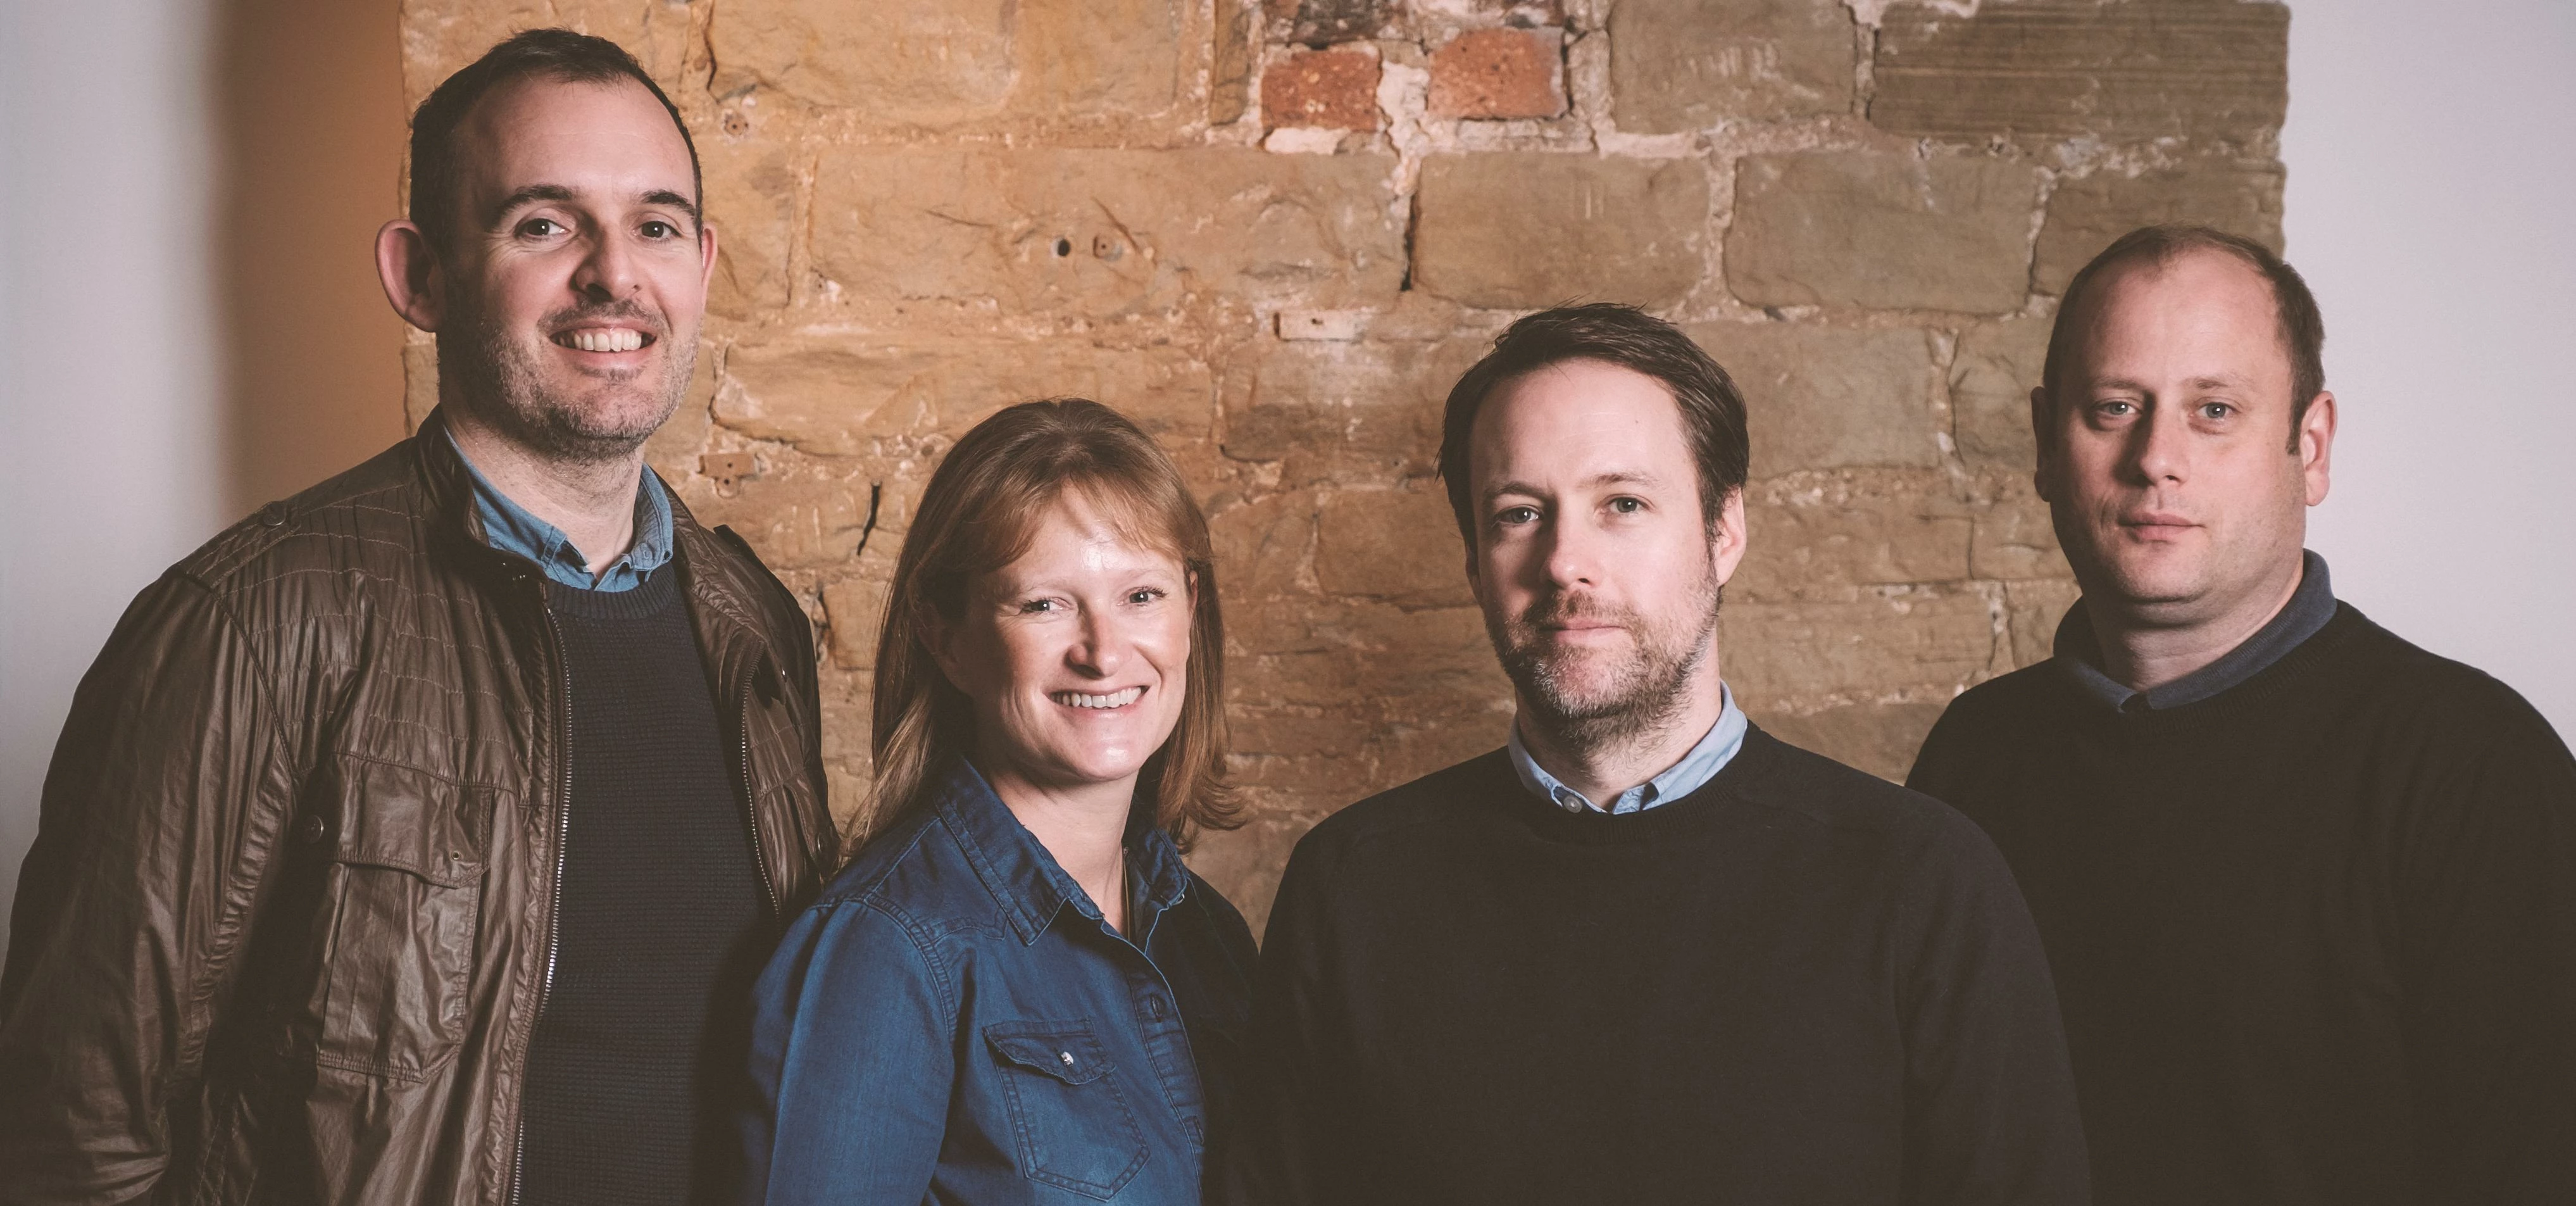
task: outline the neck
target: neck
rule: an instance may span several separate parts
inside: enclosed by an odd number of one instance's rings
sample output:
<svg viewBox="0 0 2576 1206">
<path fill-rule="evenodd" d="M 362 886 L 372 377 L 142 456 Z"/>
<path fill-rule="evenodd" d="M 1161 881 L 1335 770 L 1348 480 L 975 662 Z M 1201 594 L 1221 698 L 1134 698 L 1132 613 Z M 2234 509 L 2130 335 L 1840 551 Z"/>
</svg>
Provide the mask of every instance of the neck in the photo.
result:
<svg viewBox="0 0 2576 1206">
<path fill-rule="evenodd" d="M 456 441 L 485 479 L 520 507 L 563 532 L 585 558 L 590 573 L 597 574 L 616 561 L 635 540 L 634 517 L 643 463 L 642 447 L 610 460 L 570 460 L 547 457 L 512 439 L 463 406 L 446 407 L 446 422 Z"/>
<path fill-rule="evenodd" d="M 1522 699 L 1515 721 L 1522 741 L 1534 759 L 1556 779 L 1601 806 L 1679 763 L 1714 727 L 1723 711 L 1724 697 L 1716 650 L 1710 647 L 1695 670 L 1684 678 L 1676 698 L 1648 722 L 1608 732 L 1586 732 L 1587 723 L 1557 724 Z"/>
<path fill-rule="evenodd" d="M 2210 616 L 2180 623 L 2164 621 L 2133 608 L 2095 605 L 2093 599 L 2110 597 L 2108 592 L 2086 591 L 2087 618 L 2093 627 L 2106 676 L 2135 691 L 2147 691 L 2172 683 L 2211 665 L 2255 635 L 2287 606 L 2304 578 L 2303 559 L 2293 559 L 2286 568 L 2245 593 L 2242 603 Z"/>
<path fill-rule="evenodd" d="M 976 762 L 999 798 L 1094 901 L 1114 929 L 1124 930 L 1124 839 L 1137 780 L 1134 774 L 1116 782 L 1062 786 L 1038 783 L 1012 767 L 1004 759 L 980 756 Z"/>
</svg>

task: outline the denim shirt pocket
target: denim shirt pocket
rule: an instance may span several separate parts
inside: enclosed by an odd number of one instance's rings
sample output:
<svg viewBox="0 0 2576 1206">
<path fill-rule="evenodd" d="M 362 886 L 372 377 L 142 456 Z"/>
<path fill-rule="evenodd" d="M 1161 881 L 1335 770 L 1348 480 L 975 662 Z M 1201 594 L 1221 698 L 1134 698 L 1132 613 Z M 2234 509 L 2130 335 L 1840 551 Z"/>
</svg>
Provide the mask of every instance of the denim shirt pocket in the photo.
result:
<svg viewBox="0 0 2576 1206">
<path fill-rule="evenodd" d="M 1087 1018 L 1068 1021 L 1027 1020 L 996 1023 L 982 1029 L 987 1043 L 996 1058 L 1021 1170 L 1027 1178 L 1106 1201 L 1138 1174 L 1149 1156 L 1143 1132 L 1125 1097 L 1104 1048 Z"/>
</svg>

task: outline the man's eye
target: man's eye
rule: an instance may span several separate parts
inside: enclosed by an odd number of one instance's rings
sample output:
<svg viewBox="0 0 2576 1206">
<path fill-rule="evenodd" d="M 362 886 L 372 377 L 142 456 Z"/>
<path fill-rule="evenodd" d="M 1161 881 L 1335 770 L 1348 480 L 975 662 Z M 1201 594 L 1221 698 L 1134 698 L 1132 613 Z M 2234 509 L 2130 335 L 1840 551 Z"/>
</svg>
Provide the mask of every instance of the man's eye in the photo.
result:
<svg viewBox="0 0 2576 1206">
<path fill-rule="evenodd" d="M 2108 417 L 2124 417 L 2134 412 L 2135 408 L 2134 404 L 2126 401 L 2110 401 L 2097 404 L 2097 411 Z"/>
<path fill-rule="evenodd" d="M 1496 517 L 1497 522 L 1506 525 L 1518 525 L 1534 522 L 1539 517 L 1536 508 L 1524 506 L 1518 506 L 1504 509 Z"/>
<path fill-rule="evenodd" d="M 1061 610 L 1061 601 L 1051 598 L 1024 600 L 1019 609 L 1022 614 L 1052 613 Z"/>
<path fill-rule="evenodd" d="M 1632 514 L 1642 511 L 1645 506 L 1642 500 L 1632 497 L 1622 496 L 1610 500 L 1609 505 L 1614 512 L 1625 514 Z"/>
<path fill-rule="evenodd" d="M 669 223 L 657 220 L 644 222 L 640 231 L 647 239 L 660 240 L 676 237 L 678 233 L 677 228 Z"/>
<path fill-rule="evenodd" d="M 565 227 L 549 218 L 532 218 L 521 224 L 518 232 L 524 236 L 541 238 L 564 232 Z"/>
<path fill-rule="evenodd" d="M 2200 409 L 2204 418 L 2212 420 L 2223 420 L 2234 412 L 2234 408 L 2229 404 L 2214 402 L 2202 404 Z"/>
</svg>

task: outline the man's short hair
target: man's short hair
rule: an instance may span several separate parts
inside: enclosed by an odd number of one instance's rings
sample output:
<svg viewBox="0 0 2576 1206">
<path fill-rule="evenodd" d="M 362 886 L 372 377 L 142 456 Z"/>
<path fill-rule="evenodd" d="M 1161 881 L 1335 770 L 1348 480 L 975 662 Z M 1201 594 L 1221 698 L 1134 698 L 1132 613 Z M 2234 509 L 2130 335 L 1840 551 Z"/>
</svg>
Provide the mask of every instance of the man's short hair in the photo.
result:
<svg viewBox="0 0 2576 1206">
<path fill-rule="evenodd" d="M 2268 282 L 2276 304 L 2282 346 L 2291 363 L 2293 400 L 2291 450 L 2298 451 L 2298 428 L 2310 403 L 2324 388 L 2322 349 L 2325 336 L 2320 312 L 2313 295 L 2300 274 L 2261 242 L 2206 226 L 2168 223 L 2136 229 L 2114 241 L 2074 275 L 2059 302 L 2043 369 L 2043 383 L 2055 399 L 2060 372 L 2073 357 L 2074 316 L 2096 280 L 2114 266 L 2145 259 L 2163 267 L 2194 251 L 2210 251 L 2233 256 L 2256 270 Z"/>
<path fill-rule="evenodd" d="M 1661 382 L 1673 395 L 1692 443 L 1704 523 L 1713 531 L 1726 499 L 1745 485 L 1750 467 L 1745 403 L 1725 370 L 1677 327 L 1629 305 L 1595 303 L 1552 308 L 1517 320 L 1496 338 L 1492 350 L 1461 377 L 1447 397 L 1439 465 L 1462 535 L 1471 551 L 1476 545 L 1476 501 L 1471 497 L 1470 442 L 1476 418 L 1489 394 L 1505 381 L 1560 363 L 1587 359 L 1626 368 Z"/>
<path fill-rule="evenodd" d="M 517 33 L 443 81 L 414 112 L 410 144 L 411 182 L 409 213 L 433 249 L 444 251 L 459 220 L 455 155 L 456 131 L 483 97 L 505 84 L 533 76 L 571 83 L 613 84 L 626 79 L 642 85 L 667 111 L 691 155 L 694 204 L 703 204 L 702 174 L 692 136 L 673 103 L 632 55 L 612 41 L 562 28 L 540 28 Z"/>
</svg>

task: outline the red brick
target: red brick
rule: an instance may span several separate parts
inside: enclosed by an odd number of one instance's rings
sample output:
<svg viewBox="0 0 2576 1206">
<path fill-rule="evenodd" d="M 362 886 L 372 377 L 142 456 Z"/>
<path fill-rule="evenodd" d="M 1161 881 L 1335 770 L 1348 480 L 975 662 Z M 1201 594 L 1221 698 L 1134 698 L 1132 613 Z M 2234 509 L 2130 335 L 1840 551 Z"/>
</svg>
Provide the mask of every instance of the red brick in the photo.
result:
<svg viewBox="0 0 2576 1206">
<path fill-rule="evenodd" d="M 1261 89 L 1264 126 L 1271 128 L 1304 127 L 1374 131 L 1380 122 L 1375 96 L 1381 68 L 1375 55 L 1347 50 L 1298 52 L 1264 72 Z"/>
<path fill-rule="evenodd" d="M 1560 31 L 1553 29 L 1530 30 L 1501 28 L 1464 32 L 1431 55 L 1428 109 L 1434 116 L 1500 119 L 1554 118 L 1566 110 Z"/>
</svg>

